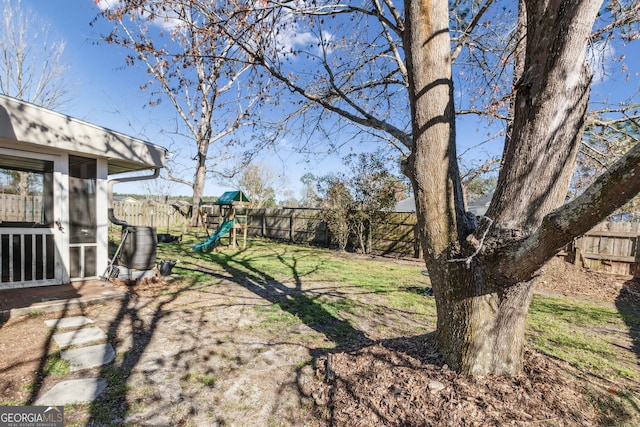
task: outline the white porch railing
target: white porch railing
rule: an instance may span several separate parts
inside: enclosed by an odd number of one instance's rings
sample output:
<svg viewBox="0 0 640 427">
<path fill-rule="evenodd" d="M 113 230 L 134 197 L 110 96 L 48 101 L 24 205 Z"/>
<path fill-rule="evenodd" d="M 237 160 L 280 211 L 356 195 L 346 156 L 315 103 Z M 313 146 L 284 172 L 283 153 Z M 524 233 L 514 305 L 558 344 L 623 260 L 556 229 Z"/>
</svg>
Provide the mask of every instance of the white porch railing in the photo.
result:
<svg viewBox="0 0 640 427">
<path fill-rule="evenodd" d="M 31 287 L 56 284 L 55 271 L 56 252 L 54 240 L 54 236 L 49 228 L 0 228 L 0 289 Z"/>
</svg>

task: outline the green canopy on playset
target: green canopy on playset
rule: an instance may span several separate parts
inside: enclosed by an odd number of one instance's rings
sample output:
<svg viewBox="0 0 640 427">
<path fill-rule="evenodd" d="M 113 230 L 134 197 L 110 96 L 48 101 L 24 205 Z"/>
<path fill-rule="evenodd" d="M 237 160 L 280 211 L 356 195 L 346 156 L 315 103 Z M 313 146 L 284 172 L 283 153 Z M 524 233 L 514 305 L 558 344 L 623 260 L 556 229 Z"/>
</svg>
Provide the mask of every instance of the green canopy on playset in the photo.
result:
<svg viewBox="0 0 640 427">
<path fill-rule="evenodd" d="M 250 202 L 246 195 L 241 191 L 227 191 L 220 196 L 215 202 L 216 205 L 234 205 L 241 204 L 243 205 Z"/>
</svg>

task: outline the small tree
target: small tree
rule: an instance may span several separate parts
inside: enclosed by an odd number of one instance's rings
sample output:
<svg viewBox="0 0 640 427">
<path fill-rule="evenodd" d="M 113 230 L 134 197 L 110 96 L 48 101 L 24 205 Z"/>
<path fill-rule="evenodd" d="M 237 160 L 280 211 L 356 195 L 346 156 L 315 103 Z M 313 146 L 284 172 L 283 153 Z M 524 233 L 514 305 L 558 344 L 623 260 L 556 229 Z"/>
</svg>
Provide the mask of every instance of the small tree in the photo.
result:
<svg viewBox="0 0 640 427">
<path fill-rule="evenodd" d="M 379 154 L 362 153 L 358 155 L 347 157 L 344 162 L 352 169 L 352 175 L 348 176 L 344 174 L 330 175 L 318 180 L 319 193 L 317 197 L 328 225 L 332 232 L 338 238 L 341 249 L 345 249 L 351 235 L 355 237 L 360 253 L 370 253 L 372 244 L 372 226 L 381 215 L 395 205 L 406 193 L 407 186 L 397 177 L 393 175 L 387 170 L 383 159 Z"/>
<path fill-rule="evenodd" d="M 341 251 L 345 251 L 348 243 L 351 228 L 350 225 L 352 215 L 353 199 L 347 187 L 345 177 L 337 175 L 330 175 L 323 178 L 318 181 L 319 205 L 322 210 L 322 216 L 330 232 L 336 238 L 338 246 Z"/>
<path fill-rule="evenodd" d="M 370 253 L 372 245 L 372 225 L 383 215 L 383 211 L 389 211 L 406 193 L 406 186 L 400 179 L 389 172 L 384 159 L 380 155 L 363 153 L 356 156 L 352 163 L 353 177 L 347 181 L 354 201 L 351 222 L 351 227 L 356 237 L 360 251 L 364 253 Z"/>
</svg>

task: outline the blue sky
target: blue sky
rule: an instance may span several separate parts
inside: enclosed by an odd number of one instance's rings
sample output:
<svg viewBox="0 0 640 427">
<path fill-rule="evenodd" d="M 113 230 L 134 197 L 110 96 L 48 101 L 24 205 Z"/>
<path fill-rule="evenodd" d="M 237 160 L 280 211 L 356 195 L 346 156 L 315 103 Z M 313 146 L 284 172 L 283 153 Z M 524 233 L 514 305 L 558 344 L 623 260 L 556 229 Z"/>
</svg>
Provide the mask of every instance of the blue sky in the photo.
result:
<svg viewBox="0 0 640 427">
<path fill-rule="evenodd" d="M 110 27 L 103 19 L 97 20 L 92 28 L 90 24 L 99 11 L 93 0 L 58 0 L 54 1 L 32 0 L 22 0 L 23 6 L 30 8 L 50 24 L 50 39 L 64 39 L 66 46 L 64 56 L 75 84 L 74 99 L 59 112 L 169 148 L 173 145 L 172 138 L 161 132 L 162 126 L 175 120 L 175 111 L 166 102 L 164 106 L 151 108 L 145 106 L 149 97 L 138 88 L 148 77 L 146 71 L 138 68 L 124 66 L 125 50 L 100 42 L 98 35 L 107 33 Z M 285 141 L 277 153 L 268 152 L 261 155 L 259 161 L 268 164 L 277 173 L 287 177 L 277 191 L 291 190 L 294 197 L 300 197 L 301 183 L 298 179 L 308 171 L 320 176 L 343 168 L 340 158 L 327 157 L 308 161 L 289 149 Z M 190 188 L 181 184 L 161 182 L 152 183 L 148 182 L 121 184 L 114 189 L 118 192 L 145 193 L 149 191 L 170 191 L 172 195 L 191 195 Z M 208 180 L 205 189 L 205 196 L 218 196 L 231 188 L 213 180 Z M 215 155 L 215 148 L 211 147 L 210 155 Z"/>
<path fill-rule="evenodd" d="M 75 97 L 71 103 L 61 112 L 117 131 L 141 138 L 162 146 L 170 147 L 172 142 L 161 130 L 163 125 L 175 119 L 175 111 L 167 104 L 159 108 L 144 108 L 148 98 L 138 87 L 148 76 L 141 68 L 124 67 L 125 52 L 117 47 L 100 43 L 99 33 L 107 33 L 110 27 L 103 19 L 98 19 L 92 28 L 90 24 L 96 16 L 99 10 L 92 0 L 22 0 L 24 6 L 30 8 L 50 24 L 51 39 L 63 38 L 66 43 L 65 61 L 69 66 L 72 80 L 76 83 Z M 591 98 L 607 98 L 611 101 L 622 101 L 640 88 L 640 55 L 636 54 L 638 42 L 628 47 L 618 46 L 607 52 L 606 66 L 609 72 L 605 80 L 594 85 Z M 306 171 L 321 176 L 344 167 L 338 157 L 307 161 L 286 148 L 286 143 L 279 151 L 277 157 L 268 152 L 261 156 L 262 162 L 271 164 L 276 171 L 287 176 L 284 188 L 293 191 L 293 196 L 298 197 L 301 186 L 299 179 Z M 484 124 L 469 116 L 460 119 L 458 129 L 459 153 L 483 140 L 488 132 Z M 488 155 L 496 155 L 501 153 L 501 138 L 493 142 L 474 149 L 468 155 L 468 159 L 479 159 Z M 175 195 L 191 195 L 190 189 L 186 186 L 157 184 L 153 191 L 167 191 Z M 216 196 L 230 188 L 209 179 L 205 189 L 205 196 Z M 135 184 L 118 186 L 115 191 L 146 193 L 150 189 Z M 610 58 L 619 58 L 624 53 L 627 72 L 620 72 L 622 62 L 614 62 Z"/>
</svg>

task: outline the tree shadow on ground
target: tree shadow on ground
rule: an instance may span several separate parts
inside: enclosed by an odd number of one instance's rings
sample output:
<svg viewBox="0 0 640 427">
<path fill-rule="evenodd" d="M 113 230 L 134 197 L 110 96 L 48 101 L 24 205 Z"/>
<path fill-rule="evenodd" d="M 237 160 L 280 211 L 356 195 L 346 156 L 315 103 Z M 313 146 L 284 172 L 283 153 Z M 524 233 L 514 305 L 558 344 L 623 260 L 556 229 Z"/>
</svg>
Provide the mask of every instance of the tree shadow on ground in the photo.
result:
<svg viewBox="0 0 640 427">
<path fill-rule="evenodd" d="M 622 318 L 628 327 L 631 340 L 632 350 L 635 354 L 637 359 L 640 360 L 640 277 L 636 277 L 625 282 L 621 291 L 616 299 L 615 304 Z M 640 413 L 640 407 L 635 399 L 627 393 L 623 393 L 621 396 L 627 403 L 627 404 L 635 409 L 637 413 Z"/>
<path fill-rule="evenodd" d="M 312 270 L 303 272 L 298 269 L 299 256 L 294 256 L 284 253 L 273 251 L 273 257 L 286 267 L 293 283 L 289 284 L 277 280 L 268 273 L 253 266 L 261 256 L 250 258 L 242 251 L 233 253 L 215 252 L 205 256 L 212 262 L 222 267 L 226 275 L 221 275 L 219 271 L 211 270 L 201 267 L 187 267 L 213 276 L 231 281 L 243 287 L 263 299 L 300 319 L 305 325 L 322 334 L 329 340 L 335 344 L 336 348 L 341 350 L 359 347 L 373 343 L 363 332 L 353 327 L 350 322 L 339 318 L 325 308 L 319 301 L 322 295 L 315 292 L 311 292 L 303 289 L 303 277 L 322 269 L 322 260 L 318 261 Z"/>
<path fill-rule="evenodd" d="M 445 366 L 436 346 L 435 332 L 416 336 L 377 340 L 372 339 L 351 323 L 326 309 L 321 298 L 349 298 L 338 289 L 316 289 L 308 284 L 303 287 L 303 277 L 322 270 L 324 261 L 318 259 L 313 268 L 301 271 L 299 265 L 310 265 L 298 257 L 303 255 L 283 253 L 274 250 L 270 258 L 275 258 L 285 267 L 292 282 L 288 283 L 278 280 L 270 274 L 255 267 L 260 259 L 241 252 L 231 253 L 217 252 L 206 255 L 206 259 L 222 267 L 226 274 L 221 276 L 219 271 L 205 269 L 200 266 L 188 266 L 202 272 L 232 281 L 299 319 L 305 325 L 324 336 L 333 346 L 308 348 L 311 360 L 304 365 L 296 368 L 295 375 L 299 395 L 311 398 L 316 402 L 314 409 L 318 417 L 325 419 L 331 425 L 340 425 L 341 421 L 335 415 L 335 387 L 339 387 L 354 400 L 367 399 L 367 396 L 358 396 L 359 390 L 350 388 L 349 382 L 333 371 L 331 365 L 334 356 L 341 358 L 345 356 L 372 352 L 379 362 L 391 371 L 395 368 L 418 369 L 416 363 L 433 366 L 436 370 Z M 308 387 L 315 375 L 313 371 L 333 386 L 321 390 Z M 377 414 L 378 418 L 393 422 L 387 415 L 377 411 L 372 402 L 367 409 Z M 423 286 L 415 289 L 397 289 L 402 291 L 425 295 Z M 376 356 L 374 348 L 384 348 L 387 353 Z M 387 306 L 378 309 L 390 311 Z M 381 291 L 368 290 L 373 294 Z"/>
<path fill-rule="evenodd" d="M 183 293 L 194 290 L 209 292 L 212 279 L 226 280 L 241 286 L 261 298 L 295 316 L 312 329 L 323 334 L 326 338 L 335 344 L 335 349 L 352 349 L 371 344 L 371 340 L 345 320 L 338 318 L 324 308 L 318 301 L 321 295 L 305 291 L 302 287 L 304 276 L 316 271 L 322 267 L 321 262 L 309 271 L 300 271 L 298 265 L 299 257 L 275 251 L 267 256 L 271 259 L 278 259 L 287 271 L 293 282 L 286 284 L 251 265 L 256 259 L 243 258 L 242 252 L 230 254 L 217 252 L 200 257 L 223 268 L 211 269 L 186 262 L 181 263 L 178 268 L 206 274 L 199 278 L 191 277 L 169 291 L 153 297 L 142 297 L 136 293 L 136 283 L 130 283 L 129 291 L 117 307 L 117 312 L 109 322 L 107 335 L 116 352 L 116 360 L 100 368 L 97 376 L 107 381 L 105 392 L 89 405 L 89 419 L 86 425 L 107 425 L 131 422 L 131 413 L 135 411 L 135 398 L 130 391 L 134 373 L 143 371 L 143 376 L 151 375 L 146 372 L 148 359 L 143 357 L 164 319 L 172 314 L 172 305 Z M 197 352 L 197 348 L 181 348 L 171 350 L 171 360 L 164 360 L 165 356 L 159 354 L 156 360 L 160 369 L 178 366 L 180 358 L 188 359 L 190 354 Z M 324 349 L 309 349 L 314 358 L 330 350 Z M 166 399 L 168 403 L 160 402 L 168 414 L 172 409 L 170 399 Z M 196 331 L 204 325 L 193 324 L 190 334 L 197 335 Z M 194 256 L 182 247 L 178 253 L 184 253 L 186 258 Z M 155 396 L 154 399 L 163 400 L 164 396 Z M 199 281 L 206 277 L 207 284 Z"/>
<path fill-rule="evenodd" d="M 158 329 L 159 323 L 169 310 L 168 306 L 175 301 L 183 293 L 194 288 L 198 284 L 194 279 L 158 297 L 141 297 L 135 290 L 136 286 L 144 287 L 144 281 L 134 281 L 127 283 L 129 291 L 119 304 L 118 311 L 114 318 L 110 321 L 107 332 L 108 338 L 115 350 L 117 356 L 115 361 L 100 368 L 98 377 L 107 380 L 107 386 L 104 392 L 90 404 L 88 425 L 119 425 L 124 423 L 131 408 L 128 396 L 130 378 Z"/>
<path fill-rule="evenodd" d="M 640 360 L 640 278 L 635 278 L 625 282 L 619 295 L 617 296 L 615 304 L 624 321 L 629 328 L 630 336 L 632 340 L 632 350 Z"/>
<path fill-rule="evenodd" d="M 29 397 L 27 401 L 27 405 L 33 405 L 37 399 L 43 385 L 44 381 L 49 374 L 50 363 L 55 363 L 55 360 L 60 358 L 60 351 L 52 355 L 50 355 L 53 346 L 54 336 L 58 331 L 56 327 L 49 329 L 44 343 L 42 347 L 41 354 L 37 368 L 35 372 Z M 59 318 L 64 318 L 69 310 L 69 304 L 66 302 Z"/>
</svg>

